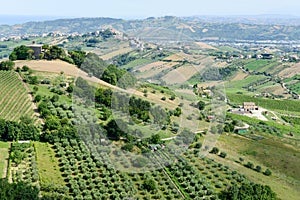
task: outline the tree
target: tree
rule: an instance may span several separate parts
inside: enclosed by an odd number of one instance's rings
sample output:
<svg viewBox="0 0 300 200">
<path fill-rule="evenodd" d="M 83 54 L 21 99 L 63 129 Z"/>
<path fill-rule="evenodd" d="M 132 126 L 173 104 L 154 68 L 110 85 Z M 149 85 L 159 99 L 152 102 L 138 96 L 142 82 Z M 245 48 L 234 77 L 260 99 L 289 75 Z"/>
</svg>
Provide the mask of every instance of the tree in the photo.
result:
<svg viewBox="0 0 300 200">
<path fill-rule="evenodd" d="M 144 181 L 143 186 L 146 190 L 151 191 L 156 189 L 157 187 L 156 182 L 152 179 L 148 179 Z"/>
<path fill-rule="evenodd" d="M 169 99 L 173 101 L 174 99 L 175 101 L 176 96 L 175 95 L 171 95 L 171 97 Z"/>
<path fill-rule="evenodd" d="M 217 147 L 213 147 L 213 149 L 209 152 L 213 154 L 218 154 L 219 153 L 219 149 Z"/>
<path fill-rule="evenodd" d="M 29 76 L 28 79 L 28 83 L 30 84 L 34 84 L 32 85 L 38 84 L 38 77 L 36 76 Z"/>
<path fill-rule="evenodd" d="M 15 63 L 11 61 L 2 61 L 0 64 L 0 70 L 2 70 L 9 71 L 13 69 L 15 65 Z"/>
<path fill-rule="evenodd" d="M 256 199 L 265 200 L 277 200 L 276 194 L 273 192 L 269 186 L 265 186 L 263 185 L 245 182 L 243 182 L 240 187 L 236 184 L 231 186 L 227 189 L 226 190 L 221 192 L 219 196 L 220 200 L 242 200 L 246 199 L 251 200 L 258 200 Z"/>
<path fill-rule="evenodd" d="M 73 51 L 69 52 L 69 53 L 75 64 L 76 65 L 79 67 L 80 67 L 82 63 L 83 63 L 85 58 L 86 58 L 86 52 L 82 51 Z"/>
<path fill-rule="evenodd" d="M 224 131 L 229 133 L 234 131 L 234 125 L 231 123 L 227 124 L 224 126 Z"/>
<path fill-rule="evenodd" d="M 156 135 L 152 135 L 150 139 L 150 143 L 153 144 L 160 144 L 161 142 L 161 138 L 159 134 L 154 134 Z"/>
<path fill-rule="evenodd" d="M 56 94 L 52 96 L 51 101 L 54 102 L 58 102 L 59 100 L 59 95 L 56 95 Z"/>
<path fill-rule="evenodd" d="M 128 143 L 124 145 L 120 148 L 123 150 L 131 152 L 133 150 L 134 146 L 132 143 Z"/>
<path fill-rule="evenodd" d="M 263 174 L 267 176 L 268 176 L 272 175 L 272 171 L 268 169 L 267 168 Z"/>
<path fill-rule="evenodd" d="M 34 99 L 35 102 L 40 102 L 42 98 L 41 95 L 36 95 Z"/>
<path fill-rule="evenodd" d="M 26 72 L 29 71 L 30 68 L 28 66 L 24 65 L 22 68 L 22 71 Z"/>
<path fill-rule="evenodd" d="M 200 142 L 198 142 L 196 143 L 194 148 L 200 149 L 202 147 L 202 143 Z"/>
<path fill-rule="evenodd" d="M 32 124 L 33 123 L 33 119 L 28 115 L 23 115 L 25 116 L 21 116 L 20 119 L 21 123 L 28 124 Z"/>
<path fill-rule="evenodd" d="M 177 107 L 174 111 L 173 115 L 179 117 L 182 113 L 182 111 L 180 107 Z"/>
<path fill-rule="evenodd" d="M 257 165 L 255 169 L 257 172 L 261 172 L 262 169 L 261 166 Z"/>
<path fill-rule="evenodd" d="M 47 129 L 51 131 L 52 130 L 58 130 L 61 126 L 61 124 L 59 118 L 55 116 L 50 116 L 45 120 L 45 124 L 44 127 L 47 131 Z"/>
<path fill-rule="evenodd" d="M 12 61 L 17 60 L 25 60 L 32 59 L 34 52 L 31 48 L 24 46 L 26 45 L 21 45 L 21 46 L 14 48 L 14 49 L 10 56 L 9 55 L 9 59 Z"/>
<path fill-rule="evenodd" d="M 37 196 L 39 195 L 39 190 L 35 187 L 22 182 L 14 183 L 11 184 L 7 182 L 8 181 L 4 179 L 0 179 L 0 199 L 11 200 L 21 199 L 24 200 L 36 200 L 41 199 Z"/>
<path fill-rule="evenodd" d="M 227 155 L 227 153 L 225 152 L 221 152 L 219 156 L 223 158 L 225 158 Z"/>
<path fill-rule="evenodd" d="M 247 162 L 247 164 L 245 164 L 245 167 L 252 169 L 253 169 L 254 165 L 252 162 Z"/>
<path fill-rule="evenodd" d="M 197 104 L 198 109 L 200 110 L 204 110 L 206 104 L 204 103 L 206 102 L 201 101 L 200 100 Z"/>
</svg>

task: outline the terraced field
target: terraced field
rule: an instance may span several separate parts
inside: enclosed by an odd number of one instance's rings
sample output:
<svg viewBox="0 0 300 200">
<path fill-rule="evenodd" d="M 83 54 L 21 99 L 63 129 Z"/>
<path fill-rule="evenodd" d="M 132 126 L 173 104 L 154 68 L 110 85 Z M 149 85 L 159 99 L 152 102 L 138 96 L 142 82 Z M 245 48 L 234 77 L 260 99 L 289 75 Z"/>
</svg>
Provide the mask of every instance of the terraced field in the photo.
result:
<svg viewBox="0 0 300 200">
<path fill-rule="evenodd" d="M 33 118 L 35 114 L 33 109 L 33 105 L 28 93 L 28 92 L 24 86 L 22 81 L 19 78 L 18 74 L 12 71 L 0 71 L 0 118 L 2 118 L 8 120 L 17 121 L 19 120 L 21 116 L 27 115 Z"/>
</svg>

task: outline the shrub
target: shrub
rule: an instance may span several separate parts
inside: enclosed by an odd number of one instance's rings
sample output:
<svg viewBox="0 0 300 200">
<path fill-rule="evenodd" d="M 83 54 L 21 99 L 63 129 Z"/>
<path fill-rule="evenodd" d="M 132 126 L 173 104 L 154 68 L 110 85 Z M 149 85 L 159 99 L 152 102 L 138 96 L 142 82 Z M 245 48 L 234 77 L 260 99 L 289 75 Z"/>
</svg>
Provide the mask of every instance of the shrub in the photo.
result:
<svg viewBox="0 0 300 200">
<path fill-rule="evenodd" d="M 271 170 L 268 169 L 267 168 L 263 174 L 267 176 L 273 175 L 272 174 Z"/>
<path fill-rule="evenodd" d="M 225 158 L 227 155 L 227 153 L 225 152 L 221 152 L 219 156 L 223 158 Z"/>
<path fill-rule="evenodd" d="M 213 149 L 209 152 L 213 154 L 218 154 L 219 153 L 219 149 L 217 147 L 213 147 Z"/>
<path fill-rule="evenodd" d="M 261 172 L 262 169 L 261 166 L 257 165 L 255 169 L 257 172 Z"/>
<path fill-rule="evenodd" d="M 254 165 L 252 162 L 247 162 L 249 163 L 245 164 L 245 167 L 252 169 L 253 169 Z"/>
</svg>

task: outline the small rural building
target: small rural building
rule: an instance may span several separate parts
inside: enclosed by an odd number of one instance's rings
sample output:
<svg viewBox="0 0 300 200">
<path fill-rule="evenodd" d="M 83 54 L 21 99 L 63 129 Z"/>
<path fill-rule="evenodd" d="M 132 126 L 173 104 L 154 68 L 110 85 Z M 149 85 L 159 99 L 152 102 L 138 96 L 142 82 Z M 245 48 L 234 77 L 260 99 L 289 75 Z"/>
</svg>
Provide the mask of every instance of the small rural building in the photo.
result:
<svg viewBox="0 0 300 200">
<path fill-rule="evenodd" d="M 248 128 L 244 127 L 236 127 L 235 130 L 236 133 L 240 134 L 247 133 L 248 132 Z"/>
<path fill-rule="evenodd" d="M 274 57 L 273 54 L 265 53 L 264 54 L 260 54 L 262 55 L 262 59 L 272 59 Z"/>
<path fill-rule="evenodd" d="M 35 59 L 40 59 L 40 55 L 42 52 L 42 46 L 44 45 L 38 44 L 30 44 L 32 45 L 28 45 L 26 46 L 34 51 L 33 57 L 34 56 Z"/>
<path fill-rule="evenodd" d="M 257 105 L 253 102 L 244 102 L 243 105 L 243 109 L 247 112 L 253 111 L 254 110 L 258 110 L 258 106 L 255 106 Z"/>
</svg>

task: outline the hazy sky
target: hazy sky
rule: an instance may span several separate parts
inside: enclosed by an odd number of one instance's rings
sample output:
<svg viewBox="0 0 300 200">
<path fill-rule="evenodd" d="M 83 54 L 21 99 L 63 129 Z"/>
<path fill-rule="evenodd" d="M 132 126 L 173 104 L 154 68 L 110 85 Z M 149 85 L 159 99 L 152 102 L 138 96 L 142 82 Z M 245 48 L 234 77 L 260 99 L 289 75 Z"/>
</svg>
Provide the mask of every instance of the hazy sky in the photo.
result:
<svg viewBox="0 0 300 200">
<path fill-rule="evenodd" d="M 1 0 L 0 3 L 1 7 L 1 11 L 0 15 L 20 15 L 43 16 L 89 17 L 103 17 L 126 18 L 143 18 L 153 16 L 161 16 L 168 15 L 181 16 L 204 15 L 250 15 L 271 14 L 294 15 L 300 16 L 300 0 L 179 0 L 181 1 L 175 0 L 8 0 Z"/>
</svg>

